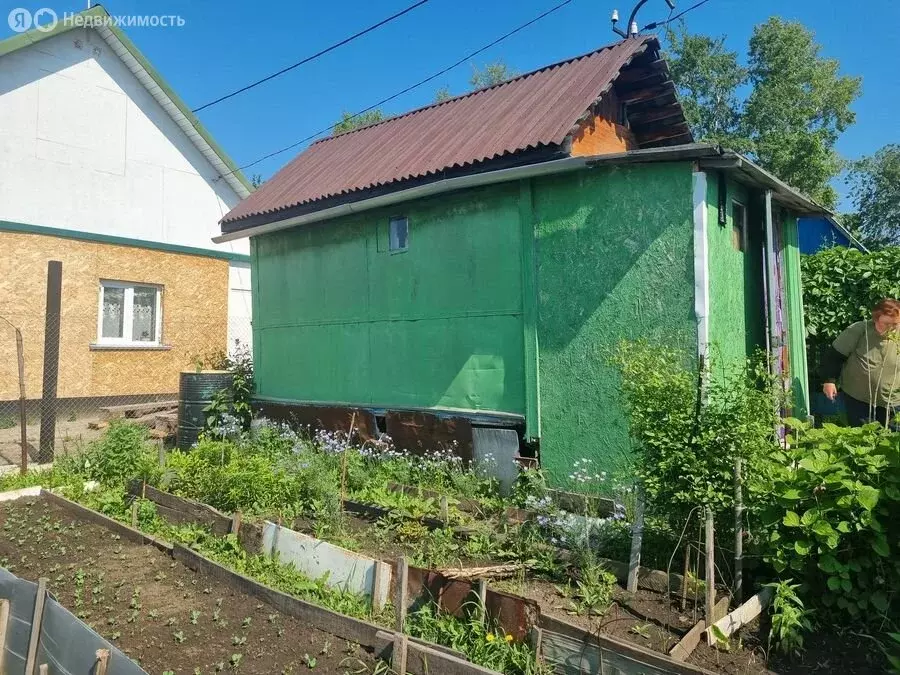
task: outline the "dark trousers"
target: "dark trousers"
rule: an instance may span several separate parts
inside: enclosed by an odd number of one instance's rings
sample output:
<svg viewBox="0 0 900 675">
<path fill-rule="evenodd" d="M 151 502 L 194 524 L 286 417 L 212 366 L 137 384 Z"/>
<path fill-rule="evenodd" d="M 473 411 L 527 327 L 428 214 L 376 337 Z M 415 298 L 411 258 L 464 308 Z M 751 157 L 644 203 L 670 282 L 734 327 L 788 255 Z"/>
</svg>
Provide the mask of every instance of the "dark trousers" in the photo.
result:
<svg viewBox="0 0 900 675">
<path fill-rule="evenodd" d="M 877 407 L 874 409 L 875 419 L 870 418 L 870 404 L 854 398 L 844 393 L 843 395 L 845 408 L 850 427 L 859 427 L 874 421 L 884 425 L 888 413 L 885 407 Z M 893 428 L 893 417 L 897 411 L 892 409 L 889 417 L 887 417 L 887 421 Z"/>
</svg>

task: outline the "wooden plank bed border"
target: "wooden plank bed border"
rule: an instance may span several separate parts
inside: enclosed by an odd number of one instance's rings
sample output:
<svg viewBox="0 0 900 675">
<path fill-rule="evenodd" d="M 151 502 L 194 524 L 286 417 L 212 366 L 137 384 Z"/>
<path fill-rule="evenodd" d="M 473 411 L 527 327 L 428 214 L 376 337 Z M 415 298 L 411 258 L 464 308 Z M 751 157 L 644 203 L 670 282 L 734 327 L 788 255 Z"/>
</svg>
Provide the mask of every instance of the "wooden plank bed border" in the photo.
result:
<svg viewBox="0 0 900 675">
<path fill-rule="evenodd" d="M 135 543 L 152 545 L 164 552 L 171 553 L 172 549 L 172 544 L 154 536 L 146 534 L 75 502 L 44 489 L 40 494 L 49 501 L 87 521 L 103 526 L 113 531 L 126 539 Z"/>
<path fill-rule="evenodd" d="M 221 512 L 210 506 L 197 501 L 173 495 L 155 488 L 140 481 L 136 480 L 129 483 L 128 493 L 136 497 L 143 497 L 155 503 L 159 508 L 160 515 L 178 523 L 198 523 L 208 526 L 215 535 L 223 536 L 231 531 L 232 516 Z"/>
<path fill-rule="evenodd" d="M 208 575 L 231 586 L 235 590 L 257 598 L 286 614 L 306 622 L 323 631 L 372 649 L 379 658 L 389 661 L 396 633 L 363 620 L 343 615 L 276 590 L 237 573 L 183 546 L 176 544 L 173 549 L 173 558 L 193 570 Z M 495 671 L 486 669 L 459 658 L 454 651 L 410 638 L 408 645 L 408 660 L 407 671 L 413 675 L 429 675 L 433 673 L 452 675 L 495 675 Z"/>
<path fill-rule="evenodd" d="M 278 591 L 237 573 L 183 546 L 176 544 L 173 549 L 173 557 L 192 570 L 206 574 L 229 585 L 236 590 L 259 599 L 271 605 L 283 613 L 306 621 L 324 631 L 375 650 L 379 653 L 388 647 L 388 643 L 377 639 L 377 634 L 382 628 L 368 622 L 343 615 Z"/>
</svg>

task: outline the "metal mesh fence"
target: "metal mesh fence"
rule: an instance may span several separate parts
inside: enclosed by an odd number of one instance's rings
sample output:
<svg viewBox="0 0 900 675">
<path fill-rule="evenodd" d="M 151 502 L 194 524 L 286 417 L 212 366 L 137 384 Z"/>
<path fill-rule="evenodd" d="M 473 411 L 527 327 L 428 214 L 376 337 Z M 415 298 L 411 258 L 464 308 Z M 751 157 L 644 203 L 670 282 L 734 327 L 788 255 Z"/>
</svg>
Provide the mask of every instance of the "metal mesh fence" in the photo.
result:
<svg viewBox="0 0 900 675">
<path fill-rule="evenodd" d="M 103 291 L 93 313 L 70 311 L 64 295 L 56 308 L 48 301 L 46 311 L 13 312 L 0 305 L 0 472 L 22 465 L 22 407 L 25 414 L 25 442 L 28 464 L 44 463 L 78 451 L 101 435 L 111 419 L 124 416 L 148 427 L 152 436 L 163 439 L 175 436 L 179 375 L 180 371 L 221 367 L 225 356 L 251 344 L 251 319 L 228 317 L 226 309 L 199 306 L 190 312 L 168 308 L 154 298 L 116 292 L 104 297 Z M 24 407 L 21 402 L 20 385 L 24 385 Z M 23 379 L 20 383 L 20 361 Z"/>
</svg>

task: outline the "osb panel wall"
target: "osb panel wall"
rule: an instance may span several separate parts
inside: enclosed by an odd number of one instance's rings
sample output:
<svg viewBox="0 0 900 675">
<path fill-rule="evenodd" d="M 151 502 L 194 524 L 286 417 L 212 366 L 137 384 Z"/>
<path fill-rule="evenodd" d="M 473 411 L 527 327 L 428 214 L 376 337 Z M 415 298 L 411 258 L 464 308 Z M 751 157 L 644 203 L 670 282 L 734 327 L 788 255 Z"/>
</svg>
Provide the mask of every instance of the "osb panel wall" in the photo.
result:
<svg viewBox="0 0 900 675">
<path fill-rule="evenodd" d="M 587 156 L 625 152 L 636 148 L 637 144 L 630 129 L 600 116 L 594 116 L 582 124 L 573 138 L 571 156 Z"/>
<path fill-rule="evenodd" d="M 228 263 L 224 260 L 138 248 L 64 239 L 44 235 L 0 232 L 0 314 L 22 330 L 25 345 L 26 395 L 30 400 L 41 396 L 45 320 L 47 263 L 51 260 L 62 261 L 61 334 L 58 397 L 82 397 L 169 393 L 178 391 L 178 372 L 190 366 L 196 356 L 227 348 Z M 167 350 L 91 350 L 97 338 L 99 280 L 103 279 L 162 285 L 162 343 L 172 348 Z M 19 398 L 14 332 L 0 320 L 0 400 Z"/>
</svg>

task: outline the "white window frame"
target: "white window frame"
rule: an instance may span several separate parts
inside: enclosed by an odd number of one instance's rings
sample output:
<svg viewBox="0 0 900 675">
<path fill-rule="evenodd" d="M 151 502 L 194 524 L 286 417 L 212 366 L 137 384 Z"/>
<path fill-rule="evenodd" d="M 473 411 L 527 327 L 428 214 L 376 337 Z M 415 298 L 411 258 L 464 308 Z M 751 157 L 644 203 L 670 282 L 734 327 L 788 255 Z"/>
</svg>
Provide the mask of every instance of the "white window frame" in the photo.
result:
<svg viewBox="0 0 900 675">
<path fill-rule="evenodd" d="M 162 286 L 150 283 L 113 281 L 114 280 L 100 280 L 98 298 L 97 334 L 96 344 L 129 347 L 158 347 L 162 345 Z M 155 310 L 156 322 L 155 331 L 156 341 L 135 341 L 130 337 L 133 333 L 133 314 L 134 292 L 135 287 L 152 288 L 156 290 L 156 306 Z M 107 288 L 115 288 L 124 289 L 124 298 L 123 337 L 119 338 L 107 337 L 102 336 L 104 295 Z"/>
<path fill-rule="evenodd" d="M 388 228 L 388 249 L 391 254 L 396 254 L 408 251 L 409 247 L 409 220 L 408 216 L 400 215 L 390 217 Z M 405 222 L 406 237 L 405 238 L 405 246 L 394 248 L 393 245 L 393 226 L 395 222 L 399 222 L 401 221 Z"/>
</svg>

